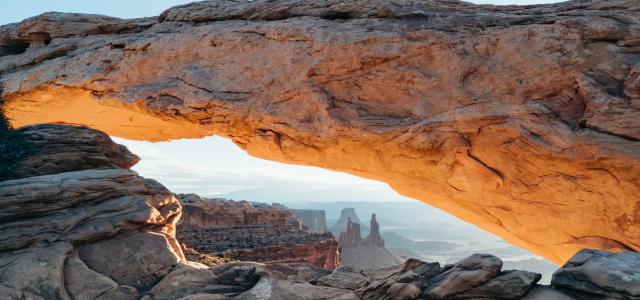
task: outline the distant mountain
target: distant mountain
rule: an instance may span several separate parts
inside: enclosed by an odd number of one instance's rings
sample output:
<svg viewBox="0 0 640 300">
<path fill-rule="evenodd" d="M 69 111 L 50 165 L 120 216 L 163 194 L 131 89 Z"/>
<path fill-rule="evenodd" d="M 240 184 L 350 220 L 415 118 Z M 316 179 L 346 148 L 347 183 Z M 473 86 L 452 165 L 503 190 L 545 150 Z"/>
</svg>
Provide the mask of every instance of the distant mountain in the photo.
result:
<svg viewBox="0 0 640 300">
<path fill-rule="evenodd" d="M 357 214 L 354 208 L 345 208 L 341 210 L 340 217 L 335 224 L 329 227 L 329 231 L 333 233 L 335 236 L 339 236 L 343 232 L 346 230 L 349 218 L 353 223 L 360 225 L 360 233 L 365 236 L 369 231 L 369 227 L 365 225 L 360 219 Z"/>
<path fill-rule="evenodd" d="M 385 242 L 388 247 L 397 248 L 403 248 L 408 249 L 414 252 L 439 253 L 444 253 L 453 251 L 460 246 L 453 243 L 441 241 L 416 241 L 412 240 L 394 232 L 382 232 L 382 237 L 384 238 Z"/>
<path fill-rule="evenodd" d="M 397 224 L 403 224 L 409 226 L 417 225 L 423 222 L 428 222 L 432 224 L 444 223 L 455 224 L 461 223 L 462 221 L 442 211 L 417 200 L 405 201 L 349 201 L 327 202 L 316 202 L 310 201 L 301 202 L 281 200 L 276 202 L 284 202 L 288 207 L 306 209 L 320 209 L 325 210 L 327 219 L 339 219 L 342 208 L 353 208 L 362 216 L 369 216 L 375 212 L 381 222 L 381 226 L 393 226 Z M 394 224 L 384 224 L 382 220 L 394 222 Z"/>
<path fill-rule="evenodd" d="M 341 210 L 346 207 L 355 209 L 360 216 L 369 216 L 376 212 L 383 230 L 396 232 L 413 239 L 428 240 L 466 240 L 470 239 L 489 240 L 499 240 L 499 237 L 479 229 L 473 225 L 464 222 L 450 215 L 419 201 L 388 201 L 384 202 L 364 201 L 345 201 L 343 202 L 286 202 L 287 207 L 305 209 L 320 209 L 325 211 L 329 226 L 335 223 L 329 220 L 340 218 Z"/>
</svg>

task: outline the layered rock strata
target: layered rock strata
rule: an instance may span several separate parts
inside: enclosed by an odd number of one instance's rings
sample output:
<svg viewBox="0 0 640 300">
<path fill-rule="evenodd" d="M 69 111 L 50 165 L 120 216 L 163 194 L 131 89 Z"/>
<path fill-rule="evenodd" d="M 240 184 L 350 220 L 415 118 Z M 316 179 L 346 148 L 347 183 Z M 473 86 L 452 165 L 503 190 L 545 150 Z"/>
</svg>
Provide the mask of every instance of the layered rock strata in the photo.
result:
<svg viewBox="0 0 640 300">
<path fill-rule="evenodd" d="M 155 181 L 143 178 L 127 168 L 139 160 L 123 147 L 114 143 L 103 133 L 84 127 L 60 125 L 41 125 L 19 129 L 29 143 L 36 145 L 34 152 L 17 166 L 15 176 L 20 178 L 0 182 L 0 259 L 0 299 L 138 299 L 185 259 L 175 236 L 175 226 L 181 212 L 179 203 L 172 193 Z"/>
<path fill-rule="evenodd" d="M 640 299 L 639 253 L 631 252 L 616 254 L 593 250 L 582 250 L 554 275 L 551 286 L 534 285 L 541 275 L 529 272 L 502 270 L 502 262 L 492 255 L 476 254 L 452 265 L 443 266 L 411 259 L 403 264 L 384 269 L 359 271 L 344 266 L 331 271 L 304 264 L 265 264 L 246 262 L 229 263 L 211 267 L 186 260 L 175 238 L 175 226 L 182 211 L 178 200 L 159 183 L 139 176 L 131 170 L 113 167 L 113 159 L 87 160 L 81 158 L 96 157 L 96 153 L 108 153 L 107 149 L 119 149 L 120 154 L 105 157 L 130 157 L 131 153 L 107 139 L 100 142 L 105 151 L 79 150 L 87 142 L 76 138 L 84 133 L 100 139 L 101 134 L 84 127 L 57 125 L 42 125 L 37 128 L 52 135 L 38 135 L 45 146 L 48 138 L 66 146 L 60 149 L 62 157 L 73 157 L 75 171 L 43 175 L 37 172 L 32 176 L 0 182 L 0 277 L 0 299 L 141 299 L 145 300 L 202 299 L 310 300 L 315 299 L 532 299 Z M 50 154 L 42 149 L 44 158 Z"/>
<path fill-rule="evenodd" d="M 325 232 L 320 233 L 307 231 L 302 229 L 302 222 L 295 217 L 293 212 L 284 206 L 276 204 L 272 205 L 222 199 L 205 199 L 193 194 L 179 196 L 183 204 L 183 216 L 178 226 L 178 238 L 185 246 L 207 255 L 239 260 L 273 263 L 308 263 L 320 268 L 333 269 L 340 264 L 340 253 L 338 243 L 331 233 Z"/>
<path fill-rule="evenodd" d="M 303 223 L 307 230 L 314 232 L 327 232 L 328 230 L 325 211 L 323 210 L 299 209 L 291 209 L 293 215 Z"/>
<path fill-rule="evenodd" d="M 268 266 L 255 263 L 235 263 L 210 267 L 186 260 L 175 236 L 176 224 L 182 212 L 180 203 L 171 192 L 155 181 L 143 178 L 127 168 L 139 160 L 125 148 L 112 142 L 104 133 L 84 127 L 63 125 L 39 125 L 17 130 L 36 148 L 20 165 L 22 171 L 17 177 L 25 178 L 0 181 L 0 206 L 4 208 L 0 214 L 0 299 L 138 299 L 153 300 L 186 298 L 195 299 L 200 297 L 222 299 L 358 299 L 352 291 L 309 284 L 331 272 L 304 264 L 276 264 Z M 51 162 L 52 166 L 45 169 L 38 166 Z"/>
<path fill-rule="evenodd" d="M 89 125 L 116 136 L 146 140 L 164 140 L 217 134 L 231 139 L 251 155 L 282 162 L 317 166 L 386 182 L 402 194 L 422 200 L 560 264 L 584 247 L 615 250 L 640 249 L 637 196 L 640 191 L 640 121 L 637 103 L 640 99 L 640 3 L 632 0 L 577 0 L 548 5 L 518 6 L 477 5 L 458 1 L 311 0 L 255 1 L 206 1 L 171 8 L 156 18 L 127 20 L 91 15 L 50 13 L 0 27 L 0 83 L 8 114 L 17 126 L 46 122 L 63 122 Z"/>
</svg>

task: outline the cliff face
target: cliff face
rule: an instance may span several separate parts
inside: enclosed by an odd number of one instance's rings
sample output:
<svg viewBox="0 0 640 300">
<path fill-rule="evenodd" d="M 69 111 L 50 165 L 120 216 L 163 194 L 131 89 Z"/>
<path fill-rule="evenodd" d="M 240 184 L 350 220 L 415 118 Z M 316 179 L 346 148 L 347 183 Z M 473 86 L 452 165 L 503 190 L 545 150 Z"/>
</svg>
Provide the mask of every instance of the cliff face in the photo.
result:
<svg viewBox="0 0 640 300">
<path fill-rule="evenodd" d="M 292 209 L 294 216 L 301 221 L 307 230 L 314 232 L 327 232 L 328 230 L 326 219 L 326 215 L 324 210 L 297 209 Z"/>
<path fill-rule="evenodd" d="M 268 266 L 256 263 L 242 262 L 210 267 L 186 260 L 175 236 L 176 224 L 182 213 L 180 204 L 171 192 L 155 181 L 143 178 L 127 168 L 139 159 L 122 146 L 114 143 L 104 133 L 85 127 L 52 124 L 26 127 L 18 130 L 34 151 L 16 164 L 18 172 L 2 175 L 13 179 L 0 181 L 0 266 L 0 299 L 69 300 L 73 299 L 170 300 L 191 296 L 224 299 L 357 299 L 353 291 L 309 284 L 331 272 L 304 264 L 275 264 Z M 307 253 L 323 252 L 319 246 L 313 245 L 306 248 Z M 297 282 L 287 281 L 288 275 L 297 278 Z M 268 255 L 288 255 L 281 253 L 262 253 Z M 261 220 L 281 220 L 266 217 Z"/>
<path fill-rule="evenodd" d="M 123 157 L 133 157 L 126 149 L 113 143 L 101 133 L 88 128 L 63 125 L 40 125 L 21 129 L 25 132 L 41 131 L 48 134 L 25 135 L 27 144 L 41 142 L 29 159 L 37 158 L 40 152 L 46 158 L 56 149 L 62 157 L 69 157 L 74 170 L 59 173 L 50 167 L 44 176 L 38 168 L 26 168 L 19 178 L 0 181 L 0 291 L 0 299 L 30 299 L 62 300 L 79 299 L 167 300 L 178 299 L 252 299 L 259 300 L 299 299 L 303 300 L 330 299 L 513 299 L 592 299 L 600 298 L 631 299 L 640 298 L 640 254 L 631 252 L 616 254 L 590 250 L 581 251 L 553 276 L 552 287 L 535 285 L 541 275 L 524 271 L 502 271 L 502 260 L 490 255 L 473 255 L 452 265 L 442 267 L 438 264 L 409 260 L 404 264 L 380 270 L 356 271 L 342 266 L 332 272 L 305 264 L 288 263 L 264 264 L 248 262 L 229 263 L 210 267 L 194 262 L 186 261 L 175 237 L 176 224 L 181 212 L 180 202 L 160 184 L 119 166 Z M 97 138 L 97 143 L 75 137 L 85 135 Z M 66 171 L 67 165 L 59 161 L 56 167 Z M 103 146 L 79 150 L 87 144 Z M 109 156 L 110 149 L 119 149 Z M 99 163 L 90 158 L 100 157 Z"/>
<path fill-rule="evenodd" d="M 302 222 L 295 217 L 292 211 L 281 205 L 271 205 L 222 199 L 204 199 L 194 194 L 178 195 L 183 204 L 183 215 L 178 226 L 177 238 L 186 246 L 208 255 L 240 260 L 274 263 L 308 263 L 320 268 L 332 269 L 340 265 L 340 255 L 338 243 L 331 233 L 323 233 L 310 232 L 302 229 Z"/>
<path fill-rule="evenodd" d="M 299 221 L 294 219 L 292 213 L 288 210 L 266 206 L 261 207 L 246 201 L 236 201 L 224 199 L 204 199 L 194 194 L 182 194 L 178 196 L 184 205 L 183 209 L 185 213 L 180 223 L 182 228 L 186 229 L 209 228 L 223 228 L 247 225 L 267 225 L 277 227 L 296 229 L 300 228 Z"/>
<path fill-rule="evenodd" d="M 180 205 L 171 192 L 155 181 L 143 178 L 127 168 L 139 160 L 125 148 L 112 142 L 105 134 L 85 127 L 58 125 L 39 125 L 20 129 L 28 143 L 36 146 L 34 153 L 18 164 L 14 177 L 19 178 L 0 182 L 0 275 L 0 298 L 17 299 L 114 299 L 138 299 L 185 259 L 175 237 L 175 225 L 181 213 Z"/>
<path fill-rule="evenodd" d="M 163 140 L 217 134 L 231 139 L 251 155 L 283 162 L 317 166 L 386 182 L 405 196 L 420 199 L 559 263 L 584 247 L 640 250 L 640 233 L 637 196 L 640 192 L 640 119 L 637 104 L 640 100 L 640 4 L 633 0 L 586 0 L 534 6 L 486 6 L 454 1 L 384 1 L 380 0 L 336 1 L 290 0 L 286 1 L 207 1 L 171 8 L 160 17 L 131 20 L 73 14 L 46 14 L 0 28 L 0 74 L 7 111 L 16 126 L 50 121 L 85 124 L 116 136 L 147 140 Z"/>
</svg>

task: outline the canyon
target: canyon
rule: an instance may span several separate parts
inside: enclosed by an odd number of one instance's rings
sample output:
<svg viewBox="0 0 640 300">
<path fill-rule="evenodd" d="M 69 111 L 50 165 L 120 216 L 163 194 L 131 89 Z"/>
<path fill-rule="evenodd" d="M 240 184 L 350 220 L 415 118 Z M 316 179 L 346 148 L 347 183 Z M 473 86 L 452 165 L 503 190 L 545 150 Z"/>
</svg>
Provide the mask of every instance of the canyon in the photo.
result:
<svg viewBox="0 0 640 300">
<path fill-rule="evenodd" d="M 640 254 L 628 251 L 618 254 L 595 250 L 582 250 L 555 273 L 550 286 L 536 284 L 541 274 L 526 271 L 502 270 L 503 261 L 493 255 L 475 254 L 449 265 L 410 259 L 402 264 L 375 270 L 355 270 L 346 266 L 339 267 L 332 271 L 298 263 L 278 263 L 234 262 L 210 266 L 187 260 L 175 235 L 184 208 L 177 197 L 158 182 L 141 177 L 129 168 L 140 159 L 123 147 L 112 142 L 106 134 L 86 127 L 55 124 L 42 124 L 21 128 L 16 131 L 32 149 L 24 158 L 23 168 L 14 168 L 20 172 L 3 174 L 7 179 L 0 181 L 0 269 L 0 299 L 125 299 L 159 300 L 180 299 L 290 299 L 294 300 L 331 299 L 531 299 L 640 299 Z M 286 225 L 286 213 L 275 214 L 270 207 L 267 214 L 253 214 L 258 219 Z M 377 233 L 375 218 L 371 223 L 371 237 L 365 243 L 383 245 Z M 31 162 L 52 160 L 52 155 L 65 158 L 42 169 Z M 184 204 L 199 201 L 195 195 L 179 195 Z M 245 220 L 237 214 L 221 214 L 227 220 Z M 241 207 L 247 204 L 233 201 L 232 205 Z"/>
<path fill-rule="evenodd" d="M 177 226 L 177 237 L 185 248 L 191 248 L 203 254 L 211 256 L 244 261 L 252 261 L 268 263 L 307 263 L 318 268 L 333 269 L 340 265 L 340 253 L 338 243 L 332 234 L 323 232 L 313 232 L 303 229 L 303 223 L 295 217 L 293 211 L 281 205 L 275 204 L 271 205 L 260 203 L 222 199 L 204 199 L 195 194 L 177 195 L 182 205 L 182 217 Z"/>
<path fill-rule="evenodd" d="M 274 299 L 640 299 L 640 140 L 640 3 L 636 0 L 576 0 L 547 5 L 515 6 L 478 5 L 454 0 L 322 0 L 218 0 L 176 6 L 155 17 L 126 20 L 98 15 L 52 12 L 0 27 L 0 154 L 14 146 L 23 147 L 15 159 L 0 162 L 0 299 L 7 299 Z M 322 167 L 384 182 L 402 194 L 423 201 L 562 265 L 553 275 L 549 285 L 539 285 L 540 273 L 504 269 L 502 260 L 491 254 L 474 254 L 449 265 L 412 259 L 385 268 L 363 269 L 339 265 L 336 244 L 315 212 L 298 212 L 311 222 L 305 226 L 294 212 L 279 206 L 175 194 L 160 183 L 129 169 L 141 159 L 109 136 L 154 141 L 210 136 L 227 137 L 250 155 L 279 162 Z M 365 239 L 346 213 L 345 234 L 338 240 L 347 246 L 385 246 L 374 216 Z M 191 250 L 204 240 L 203 251 L 218 255 L 224 242 L 234 248 L 228 257 L 263 261 L 214 261 Z M 247 245 L 257 245 L 256 232 L 274 242 L 263 249 L 246 250 Z M 6 117 L 16 129 L 4 128 Z M 222 212 L 211 216 L 209 206 Z"/>
<path fill-rule="evenodd" d="M 216 135 L 229 138 L 251 155 L 280 162 L 317 166 L 385 182 L 402 194 L 426 202 L 562 265 L 583 247 L 615 251 L 640 250 L 640 210 L 636 195 L 640 192 L 640 122 L 638 106 L 640 99 L 640 4 L 633 0 L 588 0 L 529 6 L 493 6 L 454 1 L 311 0 L 255 1 L 220 1 L 199 2 L 170 8 L 158 17 L 126 20 L 98 15 L 49 13 L 0 27 L 0 81 L 6 114 L 16 127 L 40 123 L 84 124 L 118 137 L 155 141 Z"/>
</svg>

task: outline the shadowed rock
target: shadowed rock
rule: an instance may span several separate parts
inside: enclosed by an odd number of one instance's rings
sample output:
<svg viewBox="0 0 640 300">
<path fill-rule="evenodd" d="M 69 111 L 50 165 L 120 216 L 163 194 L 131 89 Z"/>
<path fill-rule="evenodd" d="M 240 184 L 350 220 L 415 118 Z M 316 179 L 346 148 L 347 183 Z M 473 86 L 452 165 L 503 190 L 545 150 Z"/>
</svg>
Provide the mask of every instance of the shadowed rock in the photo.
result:
<svg viewBox="0 0 640 300">
<path fill-rule="evenodd" d="M 84 127 L 53 124 L 43 124 L 20 128 L 17 132 L 33 147 L 34 151 L 13 166 L 10 175 L 3 178 L 8 179 L 16 179 L 41 175 L 47 175 L 89 169 L 130 168 L 140 160 L 137 156 L 129 152 L 127 148 L 112 141 L 109 136 L 99 131 Z"/>
<path fill-rule="evenodd" d="M 337 268 L 330 274 L 326 276 L 322 277 L 317 281 L 317 285 L 324 286 L 328 286 L 340 288 L 344 289 L 355 290 L 362 287 L 366 286 L 369 282 L 368 278 L 356 271 L 351 268 L 346 266 L 342 266 Z"/>
<path fill-rule="evenodd" d="M 563 267 L 554 273 L 551 284 L 557 288 L 561 288 L 580 293 L 598 295 L 599 297 L 621 299 L 640 299 L 640 254 L 633 252 L 626 252 L 617 254 L 594 250 L 583 250 L 570 259 Z"/>
<path fill-rule="evenodd" d="M 0 182 L 0 204 L 4 209 L 0 217 L 0 299 L 138 299 L 151 300 L 174 299 L 377 299 L 556 299 L 560 300 L 609 298 L 638 299 L 638 254 L 631 252 L 616 254 L 593 250 L 581 251 L 554 275 L 552 287 L 534 285 L 541 275 L 524 271 L 501 271 L 502 261 L 493 255 L 475 254 L 455 264 L 442 267 L 438 264 L 409 259 L 404 264 L 382 269 L 357 271 L 342 266 L 333 272 L 301 264 L 264 264 L 249 262 L 230 263 L 211 267 L 185 260 L 175 238 L 175 227 L 182 210 L 176 198 L 157 182 L 139 177 L 135 172 L 125 169 L 90 169 Z M 54 132 L 87 132 L 91 129 L 70 126 Z M 92 137 L 102 136 L 93 132 Z"/>
<path fill-rule="evenodd" d="M 420 199 L 560 264 L 582 248 L 640 251 L 637 196 L 640 192 L 640 119 L 637 104 L 640 100 L 640 5 L 637 1 L 617 0 L 570 1 L 551 5 L 517 6 L 476 5 L 458 1 L 406 1 L 360 0 L 356 1 L 262 0 L 258 1 L 207 1 L 171 8 L 157 18 L 127 20 L 91 15 L 49 13 L 0 28 L 0 72 L 7 112 L 17 126 L 46 122 L 85 124 L 116 136 L 155 141 L 217 134 L 231 139 L 251 155 L 282 162 L 318 166 L 385 182 L 406 196 Z"/>
</svg>

